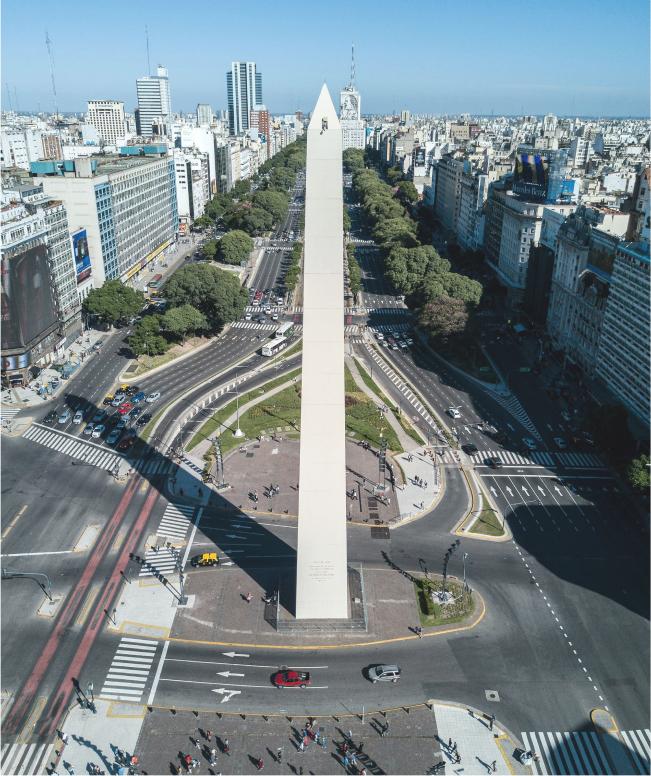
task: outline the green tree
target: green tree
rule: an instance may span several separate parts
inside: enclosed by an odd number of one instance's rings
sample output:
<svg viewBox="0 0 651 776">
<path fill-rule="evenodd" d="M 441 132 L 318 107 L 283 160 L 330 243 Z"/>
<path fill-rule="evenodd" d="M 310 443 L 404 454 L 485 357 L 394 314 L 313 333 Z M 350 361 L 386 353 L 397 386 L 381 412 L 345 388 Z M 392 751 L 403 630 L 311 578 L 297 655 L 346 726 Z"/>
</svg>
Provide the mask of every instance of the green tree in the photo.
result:
<svg viewBox="0 0 651 776">
<path fill-rule="evenodd" d="M 228 264 L 238 265 L 248 260 L 250 254 L 254 247 L 254 242 L 245 231 L 238 230 L 232 230 L 223 236 L 219 243 L 219 256 L 221 261 Z"/>
<path fill-rule="evenodd" d="M 634 489 L 647 494 L 651 485 L 650 470 L 650 460 L 648 455 L 642 455 L 632 461 L 627 468 L 626 473 L 628 481 Z"/>
<path fill-rule="evenodd" d="M 457 273 L 449 272 L 440 276 L 441 282 L 448 296 L 462 300 L 473 307 L 479 306 L 483 290 L 482 284 L 466 276 Z"/>
<path fill-rule="evenodd" d="M 169 349 L 170 344 L 165 337 L 161 335 L 160 331 L 161 321 L 161 316 L 157 315 L 147 315 L 136 326 L 132 335 L 128 337 L 128 344 L 130 348 L 136 356 L 144 355 L 153 356 L 165 353 Z"/>
<path fill-rule="evenodd" d="M 213 221 L 209 216 L 205 214 L 195 219 L 193 226 L 194 229 L 201 231 L 212 226 L 213 225 Z"/>
<path fill-rule="evenodd" d="M 210 260 L 214 260 L 217 252 L 218 244 L 216 240 L 208 240 L 202 245 L 201 252 L 204 257 Z"/>
<path fill-rule="evenodd" d="M 253 206 L 248 201 L 239 205 L 230 212 L 225 213 L 223 218 L 229 229 L 240 230 L 245 232 L 250 235 L 259 235 L 273 228 L 273 217 L 269 212 L 261 208 Z"/>
<path fill-rule="evenodd" d="M 187 336 L 201 330 L 205 330 L 207 326 L 207 321 L 205 315 L 196 308 L 189 304 L 186 304 L 179 307 L 174 307 L 167 310 L 162 317 L 160 325 L 162 330 L 179 339 L 183 342 Z"/>
<path fill-rule="evenodd" d="M 271 214 L 274 223 L 278 223 L 286 216 L 288 211 L 289 199 L 288 195 L 281 191 L 270 190 L 258 191 L 253 195 L 253 200 L 254 204 Z"/>
<path fill-rule="evenodd" d="M 394 185 L 402 179 L 403 175 L 402 171 L 400 167 L 396 166 L 387 169 L 386 173 L 386 177 L 389 184 Z"/>
<path fill-rule="evenodd" d="M 373 231 L 374 239 L 380 244 L 388 246 L 396 243 L 405 247 L 416 247 L 418 244 L 415 234 L 415 225 L 413 221 L 405 218 L 391 218 L 379 222 Z"/>
<path fill-rule="evenodd" d="M 83 303 L 83 309 L 87 314 L 96 316 L 103 323 L 114 324 L 124 322 L 138 314 L 144 306 L 144 299 L 143 294 L 125 285 L 120 280 L 108 280 L 99 288 L 91 290 Z"/>
<path fill-rule="evenodd" d="M 351 219 L 346 204 L 343 207 L 343 228 L 344 232 L 350 232 L 351 226 Z"/>
<path fill-rule="evenodd" d="M 361 289 L 361 270 L 355 255 L 355 246 L 350 243 L 347 247 L 347 255 L 349 275 L 349 284 L 350 290 L 354 297 L 357 297 L 357 295 Z"/>
<path fill-rule="evenodd" d="M 350 173 L 354 173 L 355 171 L 364 169 L 364 152 L 360 149 L 348 148 L 343 151 L 343 165 L 345 170 Z"/>
<path fill-rule="evenodd" d="M 410 248 L 394 246 L 389 252 L 385 259 L 385 275 L 390 281 L 398 292 L 407 295 L 412 294 L 421 287 L 428 271 L 437 255 L 431 246 L 418 246 Z"/>
<path fill-rule="evenodd" d="M 397 197 L 403 202 L 410 204 L 415 204 L 419 199 L 418 191 L 412 181 L 399 181 L 398 186 Z"/>
<path fill-rule="evenodd" d="M 251 185 L 251 181 L 248 179 L 241 179 L 236 182 L 229 193 L 232 198 L 237 200 L 244 199 L 250 191 Z"/>
<path fill-rule="evenodd" d="M 464 334 L 469 318 L 466 303 L 459 299 L 455 299 L 444 295 L 434 301 L 423 306 L 420 311 L 419 322 L 422 328 L 429 334 L 432 339 L 446 341 L 450 338 Z"/>
<path fill-rule="evenodd" d="M 269 176 L 268 185 L 268 189 L 277 189 L 281 191 L 289 191 L 294 185 L 296 176 L 295 173 L 288 169 L 283 167 L 279 167 L 273 169 Z"/>
<path fill-rule="evenodd" d="M 184 267 L 177 271 L 165 286 L 165 295 L 171 307 L 189 304 L 201 311 L 206 317 L 208 327 L 213 331 L 219 330 L 226 322 L 238 319 L 242 314 L 247 303 L 248 295 L 246 289 L 241 288 L 237 277 L 231 273 L 209 264 L 199 264 Z"/>
</svg>

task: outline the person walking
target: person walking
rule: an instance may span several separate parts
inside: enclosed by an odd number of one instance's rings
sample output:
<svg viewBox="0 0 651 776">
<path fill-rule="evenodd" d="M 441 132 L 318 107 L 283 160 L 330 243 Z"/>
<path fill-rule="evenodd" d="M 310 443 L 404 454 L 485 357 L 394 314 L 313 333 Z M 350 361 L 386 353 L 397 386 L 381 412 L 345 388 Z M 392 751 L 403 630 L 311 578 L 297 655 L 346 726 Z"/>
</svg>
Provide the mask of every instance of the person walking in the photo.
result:
<svg viewBox="0 0 651 776">
<path fill-rule="evenodd" d="M 298 749 L 300 752 L 304 752 L 305 750 L 305 738 L 302 738 L 299 744 Z"/>
<path fill-rule="evenodd" d="M 447 747 L 448 747 L 449 752 L 452 753 L 453 751 L 453 742 L 451 738 L 449 738 Z"/>
<path fill-rule="evenodd" d="M 223 750 L 224 754 L 230 755 L 230 751 L 229 740 L 227 737 L 223 742 Z"/>
<path fill-rule="evenodd" d="M 248 592 L 245 597 L 245 600 L 249 603 L 250 603 L 253 597 L 253 594 L 250 592 Z"/>
<path fill-rule="evenodd" d="M 489 718 L 489 730 L 492 731 L 493 731 L 494 723 L 496 718 L 494 713 Z"/>
<path fill-rule="evenodd" d="M 215 766 L 217 765 L 217 752 L 215 748 L 212 748 L 211 750 L 210 765 L 214 767 Z"/>
<path fill-rule="evenodd" d="M 280 763 L 282 762 L 282 757 L 283 751 L 282 747 L 278 747 L 277 750 L 276 754 L 277 762 Z"/>
<path fill-rule="evenodd" d="M 208 743 L 210 743 L 211 740 L 213 735 L 213 731 L 209 729 L 205 731 L 205 737 Z"/>
<path fill-rule="evenodd" d="M 495 773 L 496 772 L 497 764 L 496 760 L 494 760 L 493 762 L 492 760 L 491 767 L 493 773 Z"/>
<path fill-rule="evenodd" d="M 261 757 L 256 762 L 256 767 L 258 771 L 261 771 L 264 767 L 264 763 Z"/>
<path fill-rule="evenodd" d="M 457 743 L 456 740 L 453 744 L 452 748 L 452 752 L 455 753 L 457 753 Z"/>
<path fill-rule="evenodd" d="M 455 764 L 461 764 L 461 756 L 459 752 L 457 750 L 456 753 Z"/>
</svg>

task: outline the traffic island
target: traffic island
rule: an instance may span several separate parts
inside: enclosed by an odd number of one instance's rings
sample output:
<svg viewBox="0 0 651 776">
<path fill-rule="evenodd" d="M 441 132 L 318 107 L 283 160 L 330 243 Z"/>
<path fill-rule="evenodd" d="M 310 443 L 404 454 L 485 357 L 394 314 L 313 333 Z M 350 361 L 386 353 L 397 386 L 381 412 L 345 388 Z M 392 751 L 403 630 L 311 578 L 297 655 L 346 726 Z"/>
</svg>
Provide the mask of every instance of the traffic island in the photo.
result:
<svg viewBox="0 0 651 776">
<path fill-rule="evenodd" d="M 452 578 L 445 580 L 441 577 L 423 577 L 414 581 L 414 586 L 419 610 L 420 626 L 428 628 L 453 624 L 461 623 L 471 618 L 475 611 L 476 605 L 475 597 L 472 590 L 456 579 Z"/>
</svg>

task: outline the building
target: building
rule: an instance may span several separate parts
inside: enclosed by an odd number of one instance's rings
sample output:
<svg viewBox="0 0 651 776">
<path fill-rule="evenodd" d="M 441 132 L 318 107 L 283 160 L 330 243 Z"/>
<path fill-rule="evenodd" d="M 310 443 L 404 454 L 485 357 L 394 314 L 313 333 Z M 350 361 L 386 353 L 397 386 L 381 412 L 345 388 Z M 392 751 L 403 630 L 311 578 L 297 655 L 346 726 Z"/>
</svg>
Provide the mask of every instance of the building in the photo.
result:
<svg viewBox="0 0 651 776">
<path fill-rule="evenodd" d="M 168 246 L 175 239 L 178 223 L 174 161 L 165 145 L 127 146 L 118 154 L 61 162 L 33 162 L 31 169 L 37 183 L 41 183 L 45 193 L 65 203 L 71 229 L 86 229 L 93 287 L 100 287 L 106 279 L 120 279 L 124 282 L 133 277 Z"/>
<path fill-rule="evenodd" d="M 203 214 L 211 193 L 210 182 L 210 173 L 208 155 L 193 149 L 174 149 L 174 159 L 178 215 L 180 224 L 190 225 Z"/>
<path fill-rule="evenodd" d="M 270 118 L 269 113 L 265 106 L 261 105 L 250 112 L 249 121 L 249 129 L 254 130 L 268 141 L 270 134 Z"/>
<path fill-rule="evenodd" d="M 651 167 L 647 166 L 642 172 L 638 173 L 634 191 L 634 210 L 635 214 L 633 235 L 636 241 L 644 241 L 648 243 L 651 239 Z"/>
<path fill-rule="evenodd" d="M 63 156 L 63 151 L 61 139 L 58 133 L 42 133 L 41 138 L 43 149 L 41 159 L 61 159 Z"/>
<path fill-rule="evenodd" d="M 480 251 L 483 245 L 485 219 L 484 208 L 488 193 L 489 183 L 495 179 L 495 175 L 471 171 L 468 162 L 460 180 L 459 207 L 457 218 L 457 240 L 460 247 L 468 251 Z"/>
<path fill-rule="evenodd" d="M 197 104 L 197 127 L 207 126 L 211 126 L 213 119 L 213 114 L 212 107 L 208 104 Z"/>
<path fill-rule="evenodd" d="M 125 123 L 124 104 L 118 101 L 110 100 L 89 100 L 86 118 L 86 123 L 95 128 L 100 138 L 101 143 L 106 145 L 115 146 L 124 141 L 125 135 Z M 46 158 L 62 158 L 59 156 Z"/>
<path fill-rule="evenodd" d="M 160 65 L 157 68 L 157 75 L 138 78 L 136 82 L 138 108 L 136 110 L 136 132 L 141 137 L 152 137 L 155 133 L 153 128 L 156 124 L 158 135 L 167 134 L 167 128 L 171 122 L 172 116 L 170 88 L 167 68 Z"/>
<path fill-rule="evenodd" d="M 43 148 L 40 130 L 30 128 L 3 126 L 0 135 L 1 148 L 0 165 L 3 169 L 18 167 L 29 171 L 30 162 L 40 160 L 43 155 Z"/>
<path fill-rule="evenodd" d="M 650 270 L 649 242 L 621 242 L 616 253 L 612 272 L 610 293 L 606 307 L 598 356 L 597 375 L 616 399 L 620 402 L 645 426 L 649 425 L 650 360 L 649 353 L 650 326 L 649 321 Z"/>
<path fill-rule="evenodd" d="M 343 149 L 352 148 L 364 149 L 366 142 L 365 122 L 361 118 L 361 96 L 355 87 L 352 83 L 340 92 L 340 120 L 342 135 Z"/>
<path fill-rule="evenodd" d="M 80 303 L 77 293 L 75 262 L 66 210 L 62 202 L 53 200 L 39 192 L 26 195 L 24 201 L 13 201 L 2 208 L 1 232 L 2 254 L 2 380 L 5 385 L 23 385 L 29 381 L 31 366 L 45 366 L 55 360 L 69 341 L 77 337 L 81 331 Z"/>
<path fill-rule="evenodd" d="M 230 136 L 237 136 L 245 133 L 249 128 L 250 113 L 258 106 L 263 106 L 262 73 L 258 71 L 255 62 L 232 62 L 231 69 L 226 75 L 228 110 L 229 132 Z"/>
<path fill-rule="evenodd" d="M 467 166 L 463 159 L 452 154 L 448 154 L 438 161 L 434 167 L 436 174 L 436 189 L 434 209 L 436 215 L 444 228 L 456 234 L 460 207 L 461 195 L 461 181 L 464 170 Z"/>
</svg>

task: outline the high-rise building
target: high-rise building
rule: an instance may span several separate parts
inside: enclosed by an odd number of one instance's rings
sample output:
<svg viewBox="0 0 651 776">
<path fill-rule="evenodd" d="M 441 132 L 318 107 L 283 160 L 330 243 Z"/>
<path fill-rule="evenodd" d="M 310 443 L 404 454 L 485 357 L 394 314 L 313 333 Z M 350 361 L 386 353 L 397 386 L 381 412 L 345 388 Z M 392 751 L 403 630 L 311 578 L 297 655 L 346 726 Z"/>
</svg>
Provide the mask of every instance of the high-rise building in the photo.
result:
<svg viewBox="0 0 651 776">
<path fill-rule="evenodd" d="M 156 124 L 159 129 L 168 127 L 171 120 L 171 100 L 168 73 L 167 68 L 160 65 L 157 68 L 157 75 L 138 78 L 136 82 L 138 107 L 136 111 L 136 127 L 138 136 L 151 137 L 153 133 L 153 128 Z"/>
<path fill-rule="evenodd" d="M 213 114 L 212 107 L 208 104 L 197 104 L 197 126 L 211 126 L 213 118 Z"/>
<path fill-rule="evenodd" d="M 244 62 L 234 61 L 231 65 L 231 69 L 226 75 L 228 110 L 229 132 L 231 136 L 241 135 L 249 129 L 250 112 L 263 104 L 262 75 L 257 69 L 255 62 Z"/>
<path fill-rule="evenodd" d="M 104 144 L 113 146 L 122 141 L 125 135 L 125 124 L 124 105 L 122 102 L 111 100 L 89 100 L 86 122 L 97 130 L 101 140 Z"/>
<path fill-rule="evenodd" d="M 250 112 L 249 125 L 250 129 L 254 129 L 268 140 L 270 133 L 270 119 L 268 110 L 263 105 L 258 107 Z"/>
<path fill-rule="evenodd" d="M 144 146 L 128 146 L 120 149 L 122 154 L 60 162 L 36 162 L 31 165 L 31 171 L 48 195 L 62 201 L 66 206 L 71 227 L 85 230 L 93 286 L 100 287 L 106 279 L 129 280 L 165 249 L 176 236 L 178 221 L 174 162 L 165 144 Z"/>
<path fill-rule="evenodd" d="M 352 148 L 364 149 L 366 140 L 365 133 L 365 123 L 361 118 L 361 97 L 355 85 L 355 66 L 353 49 L 351 60 L 351 78 L 349 84 L 340 93 L 340 120 L 342 135 L 343 149 Z"/>
</svg>

